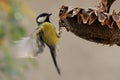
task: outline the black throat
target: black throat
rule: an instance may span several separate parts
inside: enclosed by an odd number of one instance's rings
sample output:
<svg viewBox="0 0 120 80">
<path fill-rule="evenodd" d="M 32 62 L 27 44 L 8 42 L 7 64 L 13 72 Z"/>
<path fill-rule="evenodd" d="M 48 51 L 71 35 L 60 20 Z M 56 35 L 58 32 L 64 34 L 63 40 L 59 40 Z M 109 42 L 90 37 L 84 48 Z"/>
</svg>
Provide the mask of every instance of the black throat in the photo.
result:
<svg viewBox="0 0 120 80">
<path fill-rule="evenodd" d="M 43 22 L 50 22 L 49 16 L 47 16 L 46 20 Z"/>
</svg>

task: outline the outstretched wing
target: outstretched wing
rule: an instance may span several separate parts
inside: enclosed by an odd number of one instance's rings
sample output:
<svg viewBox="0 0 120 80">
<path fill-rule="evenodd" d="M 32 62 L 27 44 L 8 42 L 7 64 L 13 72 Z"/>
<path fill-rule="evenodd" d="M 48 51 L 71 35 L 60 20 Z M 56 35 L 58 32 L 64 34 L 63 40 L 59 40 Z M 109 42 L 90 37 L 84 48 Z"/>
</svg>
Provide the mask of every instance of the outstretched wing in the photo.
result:
<svg viewBox="0 0 120 80">
<path fill-rule="evenodd" d="M 44 42 L 43 42 L 41 37 L 42 33 L 39 27 L 37 28 L 32 32 L 30 36 L 22 38 L 21 40 L 15 41 L 15 44 L 13 48 L 13 53 L 14 53 L 16 57 L 20 57 L 24 58 L 29 57 L 33 57 L 37 56 L 38 53 L 42 53 L 44 48 Z"/>
<path fill-rule="evenodd" d="M 30 37 L 24 37 L 26 38 L 22 38 L 21 40 L 15 42 L 15 44 L 13 48 L 13 52 L 16 58 L 17 57 L 24 58 L 31 57 L 31 58 L 35 57 L 36 53 L 44 51 L 43 50 L 43 48 L 41 44 L 39 44 L 40 47 L 38 47 L 38 44 L 36 41 L 37 40 Z"/>
</svg>

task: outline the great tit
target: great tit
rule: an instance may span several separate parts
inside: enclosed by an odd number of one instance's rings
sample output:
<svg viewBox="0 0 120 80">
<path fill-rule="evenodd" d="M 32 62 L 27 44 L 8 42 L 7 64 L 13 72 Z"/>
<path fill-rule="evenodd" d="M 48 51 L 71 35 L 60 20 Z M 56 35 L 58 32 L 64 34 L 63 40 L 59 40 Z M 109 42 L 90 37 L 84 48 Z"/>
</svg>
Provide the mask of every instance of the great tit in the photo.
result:
<svg viewBox="0 0 120 80">
<path fill-rule="evenodd" d="M 56 46 L 58 42 L 58 38 L 59 38 L 55 28 L 53 24 L 51 23 L 49 17 L 53 14 L 43 13 L 41 14 L 36 18 L 36 23 L 37 21 L 38 26 L 31 34 L 29 37 L 26 37 L 19 41 L 17 41 L 16 49 L 18 54 L 17 56 L 22 57 L 34 57 L 38 55 L 39 53 L 43 52 L 43 50 L 46 44 L 47 47 L 48 46 L 49 49 L 52 57 L 53 61 L 59 75 L 61 73 L 59 68 L 57 64 L 56 57 Z"/>
</svg>

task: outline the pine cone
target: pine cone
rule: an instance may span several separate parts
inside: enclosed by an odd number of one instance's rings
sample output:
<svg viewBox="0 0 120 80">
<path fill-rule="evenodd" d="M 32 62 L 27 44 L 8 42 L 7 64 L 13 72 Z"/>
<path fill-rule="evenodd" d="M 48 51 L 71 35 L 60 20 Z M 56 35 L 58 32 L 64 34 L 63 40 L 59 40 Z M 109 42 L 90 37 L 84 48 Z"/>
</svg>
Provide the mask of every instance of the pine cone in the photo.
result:
<svg viewBox="0 0 120 80">
<path fill-rule="evenodd" d="M 115 44 L 120 45 L 120 12 L 116 13 L 118 12 L 113 11 L 113 12 L 111 15 L 109 12 L 110 7 L 115 0 L 102 0 L 99 6 L 95 9 L 89 8 L 89 9 L 87 12 L 85 9 L 81 8 L 70 8 L 69 6 L 65 6 L 63 5 L 60 10 L 59 15 L 60 19 L 59 22 L 59 26 L 61 27 L 65 27 L 67 31 L 70 31 L 79 37 L 93 42 L 99 43 L 112 45 Z"/>
</svg>

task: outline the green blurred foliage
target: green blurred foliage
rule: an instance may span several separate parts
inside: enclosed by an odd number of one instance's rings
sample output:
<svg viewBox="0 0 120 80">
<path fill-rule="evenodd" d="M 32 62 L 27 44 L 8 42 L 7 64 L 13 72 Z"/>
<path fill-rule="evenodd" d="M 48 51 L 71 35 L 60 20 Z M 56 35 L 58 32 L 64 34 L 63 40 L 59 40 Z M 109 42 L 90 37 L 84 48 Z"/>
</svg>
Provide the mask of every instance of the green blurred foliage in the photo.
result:
<svg viewBox="0 0 120 80">
<path fill-rule="evenodd" d="M 25 71 L 23 70 L 29 69 L 29 64 L 27 62 L 29 60 L 33 65 L 37 64 L 35 60 L 29 59 L 28 59 L 25 63 L 25 61 L 20 61 L 15 59 L 11 54 L 11 48 L 9 48 L 13 45 L 12 42 L 18 40 L 22 37 L 26 35 L 25 25 L 20 22 L 25 18 L 23 17 L 27 15 L 23 12 L 25 11 L 29 11 L 28 13 L 30 12 L 28 8 L 29 7 L 25 7 L 27 6 L 20 1 L 22 0 L 0 0 L 0 80 L 17 80 L 21 79 L 20 80 L 24 78 L 22 74 Z M 25 8 L 24 10 L 22 9 Z M 25 10 L 26 9 L 28 10 Z"/>
<path fill-rule="evenodd" d="M 5 35 L 5 28 L 1 23 L 0 25 L 0 39 L 3 39 Z"/>
<path fill-rule="evenodd" d="M 0 8 L 1 6 L 1 11 L 2 11 L 0 15 L 0 32 L 1 30 L 0 35 L 0 39 L 4 39 L 2 38 L 7 37 L 8 40 L 8 37 L 10 41 L 17 40 L 21 38 L 23 36 L 25 36 L 25 32 L 24 25 L 21 24 L 21 21 L 23 17 L 21 16 L 24 15 L 22 9 L 20 8 L 20 4 L 19 0 L 15 1 L 17 0 L 2 0 L 2 4 L 1 2 L 0 6 L 1 4 Z"/>
</svg>

